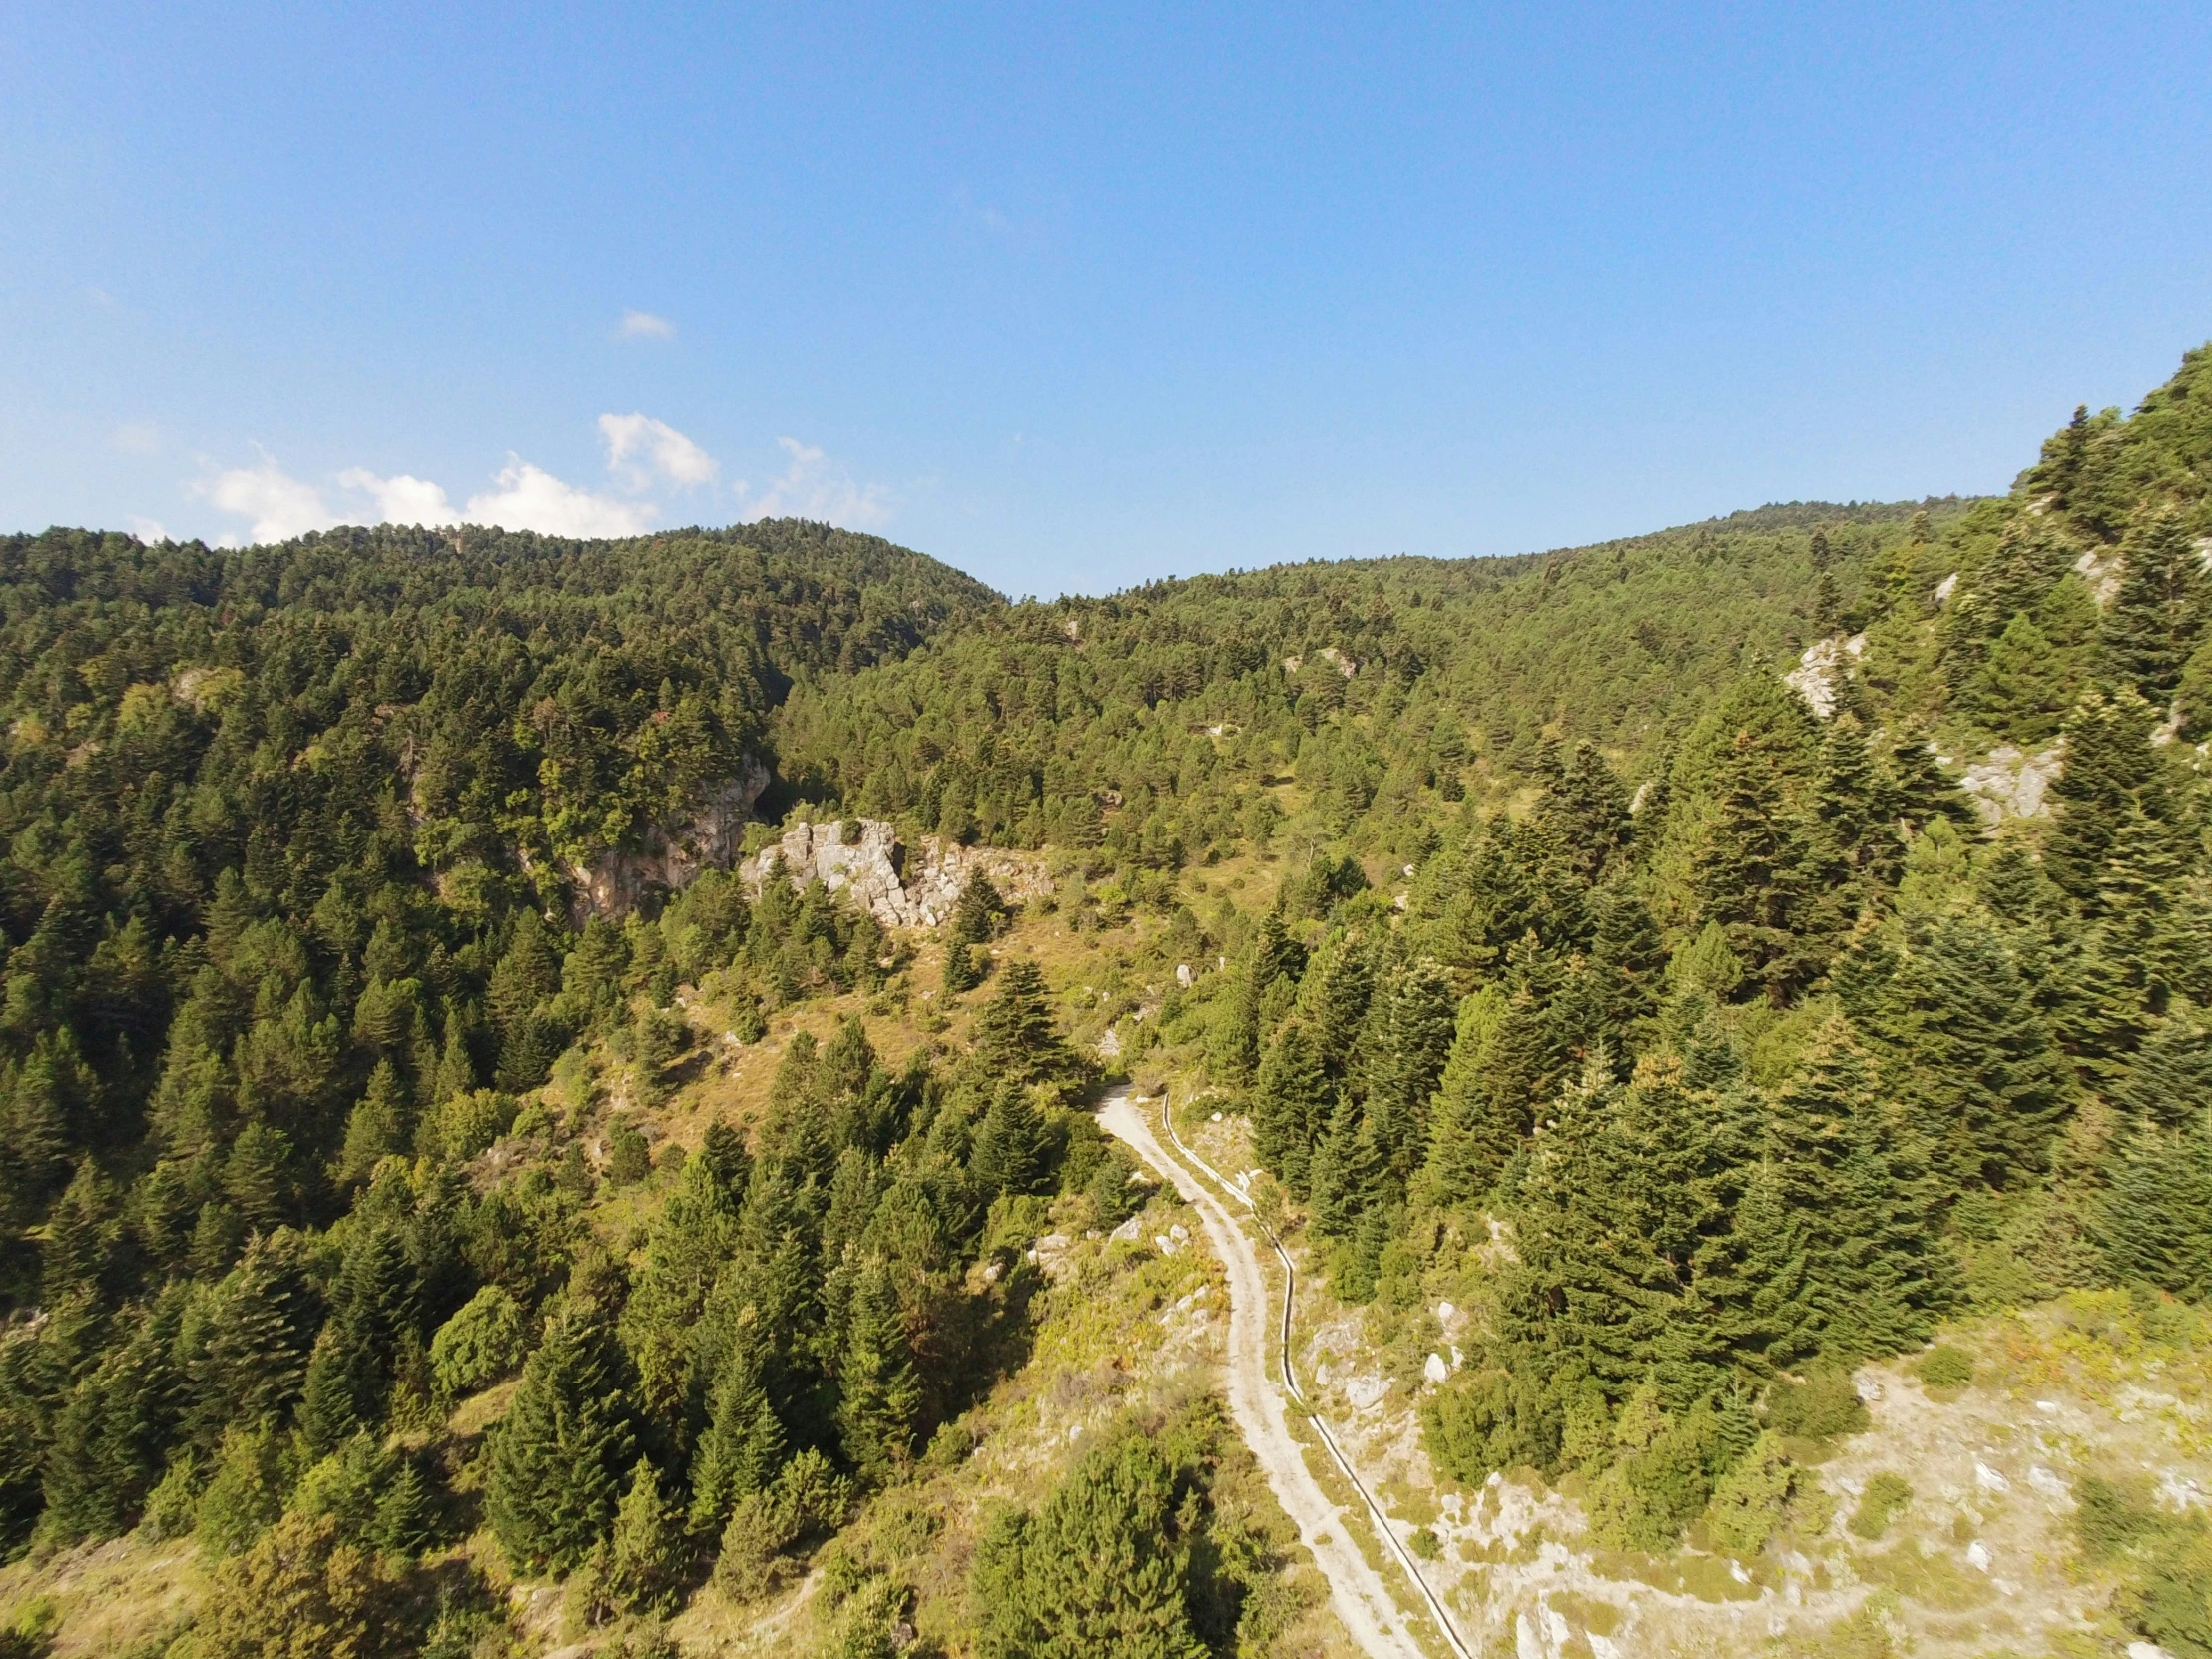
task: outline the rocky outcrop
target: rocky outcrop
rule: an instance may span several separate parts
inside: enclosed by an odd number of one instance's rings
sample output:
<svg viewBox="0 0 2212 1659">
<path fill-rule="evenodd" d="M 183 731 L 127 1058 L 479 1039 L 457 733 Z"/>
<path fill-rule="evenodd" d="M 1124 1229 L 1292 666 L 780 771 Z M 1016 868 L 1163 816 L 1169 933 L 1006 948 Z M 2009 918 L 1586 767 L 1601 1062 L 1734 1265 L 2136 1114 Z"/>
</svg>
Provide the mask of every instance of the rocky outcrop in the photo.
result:
<svg viewBox="0 0 2212 1659">
<path fill-rule="evenodd" d="M 1866 635 L 1862 632 L 1847 639 L 1831 636 L 1814 642 L 1802 655 L 1799 667 L 1783 677 L 1784 683 L 1796 690 L 1814 714 L 1821 719 L 1831 718 L 1837 705 L 1839 685 L 1866 650 Z"/>
<path fill-rule="evenodd" d="M 712 790 L 696 816 L 682 826 L 649 826 L 638 849 L 612 851 L 568 871 L 575 891 L 574 908 L 580 918 L 593 915 L 610 918 L 626 916 L 649 890 L 681 890 L 707 868 L 728 869 L 741 849 L 744 829 L 752 820 L 752 810 L 771 780 L 768 769 L 750 753 L 742 758 L 740 776 Z"/>
<path fill-rule="evenodd" d="M 1993 750 L 1983 761 L 1967 767 L 1959 786 L 1973 801 L 1975 806 L 1993 826 L 2008 819 L 2044 817 L 2047 812 L 2046 792 L 2062 770 L 2064 752 L 2062 742 L 2032 755 L 2008 745 Z"/>
<path fill-rule="evenodd" d="M 1051 892 L 1052 882 L 1041 855 L 1004 849 L 962 846 L 929 836 L 915 849 L 900 843 L 893 826 L 879 820 L 796 824 L 777 842 L 740 866 L 743 879 L 757 892 L 779 856 L 796 885 L 818 879 L 832 890 L 847 890 L 885 927 L 933 927 L 949 916 L 962 888 L 976 872 L 987 876 L 1005 899 L 1016 903 Z"/>
</svg>

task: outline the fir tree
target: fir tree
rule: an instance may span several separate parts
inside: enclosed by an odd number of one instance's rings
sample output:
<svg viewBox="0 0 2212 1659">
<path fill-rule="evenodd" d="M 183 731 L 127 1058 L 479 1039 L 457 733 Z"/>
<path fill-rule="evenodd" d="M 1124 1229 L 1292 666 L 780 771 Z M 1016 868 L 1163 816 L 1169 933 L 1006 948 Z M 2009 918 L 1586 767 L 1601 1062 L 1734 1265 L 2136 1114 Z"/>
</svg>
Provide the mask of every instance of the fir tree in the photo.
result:
<svg viewBox="0 0 2212 1659">
<path fill-rule="evenodd" d="M 2057 821 L 2045 844 L 2044 861 L 2051 878 L 2070 895 L 2092 909 L 2098 902 L 2098 883 L 2115 838 L 2132 806 L 2155 818 L 2164 816 L 2157 761 L 2148 739 L 2153 712 L 2130 692 L 2110 699 L 2093 693 L 2084 699 L 2065 726 L 2066 762 L 2051 791 L 2058 807 Z"/>
<path fill-rule="evenodd" d="M 1471 1203 L 1486 1197 L 1520 1147 L 1526 1125 L 1522 1114 L 1500 1115 L 1500 1098 L 1489 1085 L 1507 1015 L 1507 1000 L 1501 987 L 1489 985 L 1462 1001 L 1456 1016 L 1454 1044 L 1441 1079 L 1431 1121 L 1423 1188 L 1443 1204 Z"/>
<path fill-rule="evenodd" d="M 288 1229 L 251 1240 L 237 1266 L 216 1286 L 206 1316 L 205 1341 L 193 1365 L 192 1432 L 199 1445 L 213 1447 L 226 1421 L 252 1423 L 276 1418 L 288 1411 L 302 1390 L 319 1308 L 304 1267 L 302 1238 Z"/>
<path fill-rule="evenodd" d="M 2117 593 L 2102 622 L 2102 643 L 2105 660 L 2121 683 L 2132 687 L 2156 707 L 2164 707 L 2180 685 L 2183 668 L 2212 620 L 2212 582 L 2201 565 L 2188 524 L 2177 510 L 2166 506 L 2129 534 L 2121 548 L 2125 570 Z"/>
<path fill-rule="evenodd" d="M 1775 736 L 1748 726 L 1738 731 L 1713 780 L 1713 811 L 1693 856 L 1693 879 L 1701 915 L 1723 926 L 1729 945 L 1774 1003 L 1785 1003 L 1823 967 L 1833 929 L 1810 829 L 1782 792 L 1774 754 Z"/>
<path fill-rule="evenodd" d="M 1936 922 L 1914 940 L 1889 985 L 1885 1029 L 1901 1060 L 1899 1080 L 1935 1166 L 1955 1193 L 1971 1187 L 2005 1188 L 2044 1166 L 2050 1139 L 2072 1103 L 2072 1090 L 2045 1024 L 1996 932 L 1974 915 L 1956 915 Z"/>
<path fill-rule="evenodd" d="M 649 1458 L 640 1457 L 633 1471 L 630 1485 L 616 1513 L 609 1556 L 608 1593 L 617 1606 L 635 1615 L 662 1616 L 673 1610 L 679 1592 L 686 1542 L 680 1516 L 662 1495 L 658 1474 Z"/>
<path fill-rule="evenodd" d="M 338 1164 L 339 1180 L 347 1186 L 366 1184 L 383 1158 L 401 1153 L 408 1143 L 404 1094 L 397 1072 L 389 1060 L 379 1060 L 371 1073 L 364 1095 L 351 1111 Z"/>
<path fill-rule="evenodd" d="M 2014 613 L 1964 690 L 1963 702 L 1990 730 L 2017 743 L 2031 746 L 2043 744 L 2058 732 L 2074 696 L 2073 676 L 2063 657 L 2028 613 Z"/>
<path fill-rule="evenodd" d="M 1374 992 L 1374 974 L 1370 951 L 1365 941 L 1355 934 L 1340 934 L 1320 951 L 1306 971 L 1299 987 L 1298 1010 L 1325 1074 L 1332 1080 L 1344 1080 L 1350 1073 L 1356 1047 L 1368 1019 Z"/>
<path fill-rule="evenodd" d="M 1774 1172 L 1778 1198 L 1803 1232 L 1808 1272 L 1808 1333 L 1830 1351 L 1860 1358 L 1899 1352 L 1924 1341 L 1947 1294 L 1924 1168 L 1876 1089 L 1871 1062 L 1841 1016 L 1827 1022 L 1799 1069 L 1775 1097 L 1767 1117 L 1763 1152 Z M 1787 1362 L 1811 1350 L 1803 1345 Z"/>
<path fill-rule="evenodd" d="M 981 983 L 987 970 L 988 956 L 979 956 L 977 951 L 988 943 L 1006 909 L 1002 898 L 988 878 L 979 873 L 970 876 L 956 901 L 947 938 L 944 971 L 944 991 L 955 995 Z"/>
<path fill-rule="evenodd" d="M 1149 1438 L 1128 1434 L 1085 1455 L 1037 1514 L 1009 1510 L 994 1522 L 977 1549 L 973 1594 L 984 1615 L 976 1649 L 980 1659 L 1081 1659 L 1104 1652 L 1136 1659 L 1203 1659 L 1208 1650 L 1190 1624 L 1191 1544 L 1177 1506 L 1174 1474 Z"/>
<path fill-rule="evenodd" d="M 987 1075 L 1027 1083 L 1058 1080 L 1071 1074 L 1075 1065 L 1050 1008 L 1042 974 L 1033 960 L 1023 957 L 1008 962 L 1002 974 L 999 989 L 982 1008 L 975 1025 L 975 1052 Z"/>
<path fill-rule="evenodd" d="M 1325 1239 L 1352 1238 L 1362 1213 L 1383 1198 L 1385 1170 L 1367 1129 L 1365 1110 L 1349 1092 L 1341 1092 L 1333 1110 L 1328 1133 L 1313 1156 L 1310 1179 L 1312 1226 L 1317 1235 Z"/>
<path fill-rule="evenodd" d="M 837 1422 L 845 1455 L 864 1477 L 881 1482 L 909 1461 L 920 1405 L 920 1389 L 899 1306 L 882 1259 L 871 1256 L 862 1263 L 853 1288 L 842 1352 L 837 1371 Z"/>
<path fill-rule="evenodd" d="M 1046 1174 L 1047 1128 L 1027 1089 L 1019 1084 L 1007 1083 L 998 1088 L 975 1136 L 969 1164 L 969 1177 L 986 1201 L 1001 1194 L 1023 1195 L 1035 1192 Z"/>
<path fill-rule="evenodd" d="M 2187 869 L 2172 830 L 2131 803 L 2112 838 L 2096 890 L 2103 916 L 2097 948 L 2121 969 L 2147 1009 L 2160 1012 L 2174 994 L 2200 976 L 2207 947 L 2177 911 Z"/>
<path fill-rule="evenodd" d="M 2195 1010 L 2177 1009 L 2152 1032 L 2114 1095 L 2114 1103 L 2137 1119 L 2169 1128 L 2212 1116 L 2212 1031 Z"/>
<path fill-rule="evenodd" d="M 1366 1103 L 1371 1135 L 1394 1183 L 1401 1188 L 1425 1150 L 1430 1101 L 1450 1053 L 1454 1037 L 1455 1000 L 1441 966 L 1426 958 L 1400 966 L 1388 976 L 1377 1006 Z"/>
<path fill-rule="evenodd" d="M 607 1534 L 616 1514 L 620 1476 L 634 1456 L 629 1407 L 619 1380 L 615 1347 L 600 1312 L 592 1304 L 572 1302 L 550 1316 L 544 1341 L 528 1361 L 514 1400 L 492 1439 L 486 1508 L 494 1530 L 509 1557 L 520 1566 L 564 1570 L 581 1561 Z"/>
<path fill-rule="evenodd" d="M 688 1521 L 695 1535 L 712 1539 L 720 1534 L 739 1500 L 768 1486 L 783 1458 L 786 1440 L 764 1384 L 759 1333 L 749 1311 L 736 1325 L 716 1372 L 709 1400 L 709 1422 L 698 1443 L 691 1467 L 692 1493 Z"/>
<path fill-rule="evenodd" d="M 2148 1125 L 2139 1127 L 2116 1148 L 2105 1173 L 2108 1186 L 2097 1231 L 2112 1274 L 2120 1281 L 2141 1281 L 2194 1300 L 2212 1290 L 2212 1137 L 2201 1120 L 2182 1131 L 2164 1131 Z"/>
<path fill-rule="evenodd" d="M 1263 1058 L 1253 1096 L 1253 1139 L 1262 1166 L 1282 1179 L 1294 1194 L 1303 1196 L 1308 1189 L 1314 1145 L 1326 1128 L 1332 1092 L 1320 1053 L 1303 1020 L 1295 1019 L 1286 1024 Z"/>
</svg>

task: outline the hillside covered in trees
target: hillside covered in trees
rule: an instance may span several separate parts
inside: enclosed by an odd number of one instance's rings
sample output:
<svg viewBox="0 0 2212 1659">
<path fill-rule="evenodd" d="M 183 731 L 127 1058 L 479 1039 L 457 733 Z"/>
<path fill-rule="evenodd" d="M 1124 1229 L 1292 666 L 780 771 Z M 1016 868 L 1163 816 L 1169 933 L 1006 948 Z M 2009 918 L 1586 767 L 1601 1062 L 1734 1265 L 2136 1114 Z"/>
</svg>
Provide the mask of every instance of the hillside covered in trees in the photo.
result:
<svg viewBox="0 0 2212 1659">
<path fill-rule="evenodd" d="M 238 552 L 61 531 L 0 541 L 0 1550 L 45 1553 L 136 1529 L 199 1538 L 220 1567 L 183 1652 L 250 1653 L 257 1608 L 289 1596 L 353 1640 L 464 1654 L 512 1640 L 497 1574 L 561 1578 L 591 1624 L 666 1614 L 708 1582 L 742 1605 L 921 1460 L 1025 1352 L 1028 1247 L 1048 1224 L 1110 1231 L 1143 1199 L 1080 1107 L 1096 1066 L 1067 1040 L 1078 996 L 1025 955 L 1032 923 L 1131 941 L 1124 1061 L 1184 1072 L 1236 1112 L 1340 1301 L 1402 1311 L 1460 1285 L 1465 1362 L 1423 1405 L 1432 1460 L 1468 1485 L 1514 1466 L 1585 1480 L 1593 1524 L 1622 1548 L 1665 1549 L 1711 1510 L 1756 1550 L 1789 1488 L 1787 1438 L 1850 1421 L 1849 1365 L 1918 1348 L 1946 1316 L 2104 1284 L 2193 1299 L 2212 1291 L 2212 900 L 2202 743 L 2212 728 L 2212 351 L 2126 414 L 2077 415 L 2002 499 L 1767 508 L 1648 537 L 1510 560 L 1302 564 L 1021 606 L 888 543 L 795 522 L 581 545 L 489 532 L 343 531 Z M 732 999 L 734 1044 L 814 999 L 913 1014 L 915 948 L 844 897 L 725 874 L 735 836 L 696 838 L 713 814 L 889 820 L 903 836 L 1034 850 L 1053 886 L 1019 918 L 978 887 L 948 925 L 941 1008 L 969 996 L 973 1038 L 884 1064 L 858 1011 L 826 1042 L 793 1036 L 763 1110 L 654 1165 L 639 1127 L 699 1072 L 699 987 Z M 1272 1557 L 1232 1555 L 1206 1435 L 1182 1418 L 1166 1446 L 1125 1439 L 1079 1459 L 1046 1503 L 1003 1519 L 977 1562 L 976 1652 L 1048 1651 L 1077 1604 L 1156 1621 L 1166 1652 L 1263 1651 Z M 1122 1588 L 1070 1582 L 1051 1541 L 1113 1536 L 1134 1515 L 1163 1540 Z M 650 873 L 606 902 L 593 873 L 627 857 Z M 1969 765 L 1997 768 L 2003 810 L 1960 788 Z M 900 1625 L 911 1599 L 877 1586 L 876 1635 Z M 2135 1626 L 2176 1653 L 2197 1651 L 2149 1612 Z"/>
</svg>

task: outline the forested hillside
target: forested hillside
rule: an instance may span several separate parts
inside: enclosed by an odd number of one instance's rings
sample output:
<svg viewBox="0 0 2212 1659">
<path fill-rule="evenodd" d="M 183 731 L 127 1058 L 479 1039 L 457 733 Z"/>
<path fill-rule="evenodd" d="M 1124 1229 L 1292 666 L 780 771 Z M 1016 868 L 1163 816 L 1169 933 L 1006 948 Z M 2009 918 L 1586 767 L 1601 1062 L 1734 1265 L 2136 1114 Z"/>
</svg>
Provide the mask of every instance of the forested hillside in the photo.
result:
<svg viewBox="0 0 2212 1659">
<path fill-rule="evenodd" d="M 61 531 L 0 541 L 0 1550 L 46 1556 L 92 1538 L 194 1534 L 218 1568 L 184 1653 L 253 1653 L 258 1606 L 303 1596 L 356 1640 L 489 1653 L 513 1639 L 502 1576 L 561 1578 L 585 1628 L 631 1628 L 705 1591 L 747 1606 L 867 1503 L 960 1449 L 962 1413 L 1025 1361 L 1040 1232 L 1110 1232 L 1142 1200 L 1079 1106 L 1097 1067 L 1068 1040 L 1110 1023 L 1124 1062 L 1184 1074 L 1245 1116 L 1291 1227 L 1345 1303 L 1410 1315 L 1452 1287 L 1465 1361 L 1423 1407 L 1434 1462 L 1466 1483 L 1518 1465 L 1585 1480 L 1594 1524 L 1620 1548 L 1664 1549 L 1711 1513 L 1755 1550 L 1789 1498 L 1791 1440 L 1853 1420 L 1842 1367 L 1918 1347 L 1945 1316 L 2103 1284 L 2193 1298 L 2212 1289 L 2212 891 L 2202 740 L 2212 733 L 2212 351 L 2128 414 L 2079 415 L 2000 500 L 1769 508 L 1649 537 L 1511 560 L 1304 564 L 1016 607 L 942 565 L 873 539 L 795 522 L 581 545 L 490 532 L 344 531 L 239 552 Z M 1046 1504 L 998 1528 L 952 1642 L 1026 1653 L 1086 1594 L 1142 1598 L 1181 1652 L 1269 1651 L 1279 1562 L 1225 1497 L 1204 1413 L 1080 1458 Z M 846 896 L 725 874 L 747 816 L 889 820 L 903 835 L 1037 850 L 1051 889 L 1017 916 L 978 885 L 936 941 L 893 934 Z M 693 1010 L 728 1007 L 732 1047 L 840 997 L 829 1040 L 792 1032 L 760 1111 L 650 1156 L 643 1133 L 710 1070 Z M 1173 1548 L 1105 1588 L 1069 1581 L 1050 1546 L 1172 1511 Z M 1031 958 L 1048 936 L 1112 942 L 1118 979 L 1059 984 Z M 1990 754 L 2051 778 L 1991 819 L 1958 783 Z M 948 1006 L 973 1025 L 884 1064 L 868 1018 L 941 1039 Z M 867 1616 L 884 1642 L 913 1597 L 885 1580 Z"/>
</svg>

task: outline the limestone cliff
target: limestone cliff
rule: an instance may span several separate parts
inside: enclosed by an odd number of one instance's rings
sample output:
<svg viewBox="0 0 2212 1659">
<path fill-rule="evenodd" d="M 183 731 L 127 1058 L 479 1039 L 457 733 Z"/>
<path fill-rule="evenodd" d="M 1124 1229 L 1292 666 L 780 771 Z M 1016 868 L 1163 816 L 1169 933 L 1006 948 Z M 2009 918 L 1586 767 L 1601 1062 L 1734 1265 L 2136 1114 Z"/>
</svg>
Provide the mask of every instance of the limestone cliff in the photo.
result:
<svg viewBox="0 0 2212 1659">
<path fill-rule="evenodd" d="M 820 878 L 830 890 L 847 889 L 885 927 L 932 927 L 948 917 L 962 888 L 976 872 L 987 876 L 1009 902 L 1019 902 L 1052 891 L 1052 882 L 1041 854 L 994 848 L 966 847 L 927 836 L 916 850 L 901 844 L 892 826 L 879 820 L 795 825 L 779 841 L 739 867 L 748 886 L 757 892 L 780 856 L 796 884 Z M 848 839 L 845 831 L 856 823 L 858 835 Z"/>
<path fill-rule="evenodd" d="M 749 753 L 743 757 L 740 775 L 711 791 L 694 818 L 678 826 L 649 825 L 637 849 L 612 851 L 568 871 L 575 893 L 574 908 L 578 920 L 594 915 L 611 918 L 623 917 L 651 889 L 681 890 L 707 868 L 729 869 L 737 855 L 754 806 L 771 781 L 767 767 Z"/>
</svg>

